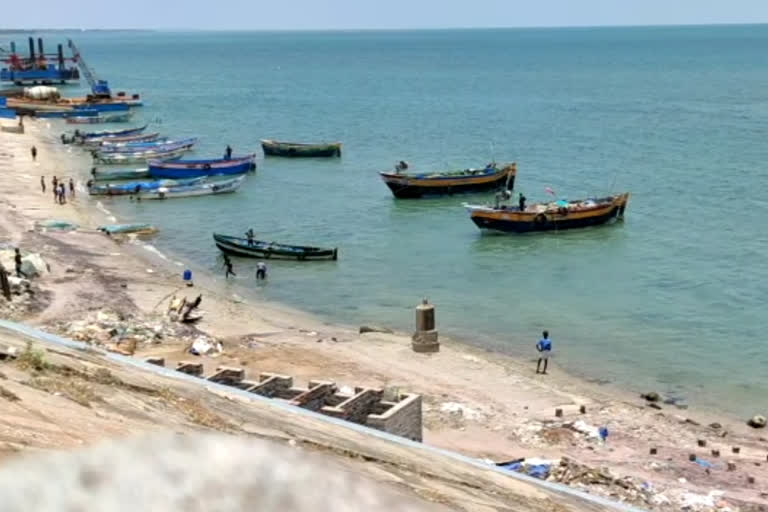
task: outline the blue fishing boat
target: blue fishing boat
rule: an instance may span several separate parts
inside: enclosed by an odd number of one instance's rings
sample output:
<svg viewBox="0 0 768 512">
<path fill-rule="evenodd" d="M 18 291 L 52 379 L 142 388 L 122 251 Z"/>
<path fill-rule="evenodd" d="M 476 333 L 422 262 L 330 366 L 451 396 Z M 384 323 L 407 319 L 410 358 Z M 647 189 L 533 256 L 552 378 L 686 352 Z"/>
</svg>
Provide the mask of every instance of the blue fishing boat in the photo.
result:
<svg viewBox="0 0 768 512">
<path fill-rule="evenodd" d="M 228 159 L 186 160 L 164 161 L 153 160 L 149 161 L 149 172 L 152 177 L 157 178 L 169 178 L 173 179 L 184 178 L 190 178 L 202 176 L 225 175 L 231 175 L 242 174 L 256 169 L 255 159 L 257 155 L 253 154 L 242 157 L 235 157 Z"/>
<path fill-rule="evenodd" d="M 131 106 L 127 103 L 89 103 L 87 104 L 74 105 L 73 109 L 77 111 L 88 110 L 95 110 L 101 112 L 121 112 L 128 111 Z"/>
<path fill-rule="evenodd" d="M 202 177 L 198 178 L 194 178 L 178 180 L 166 179 L 161 180 L 137 181 L 120 183 L 92 184 L 88 189 L 89 195 L 105 195 L 109 196 L 122 195 L 130 195 L 137 194 L 141 192 L 150 191 L 165 187 L 169 188 L 194 185 L 202 183 L 207 178 Z"/>
<path fill-rule="evenodd" d="M 99 115 L 99 111 L 92 109 L 82 109 L 76 111 L 72 109 L 63 109 L 59 110 L 40 110 L 34 112 L 34 116 L 38 118 L 59 118 L 64 119 L 76 116 L 79 117 L 95 117 Z"/>
</svg>

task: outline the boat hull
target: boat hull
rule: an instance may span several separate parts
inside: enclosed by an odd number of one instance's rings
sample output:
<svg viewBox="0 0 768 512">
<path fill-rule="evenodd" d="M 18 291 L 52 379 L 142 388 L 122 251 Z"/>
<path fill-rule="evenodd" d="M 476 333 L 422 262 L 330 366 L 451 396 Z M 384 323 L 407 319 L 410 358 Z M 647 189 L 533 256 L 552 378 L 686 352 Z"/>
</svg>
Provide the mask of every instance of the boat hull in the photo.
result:
<svg viewBox="0 0 768 512">
<path fill-rule="evenodd" d="M 144 168 L 145 169 L 97 169 L 91 172 L 93 179 L 97 181 L 118 180 L 137 179 L 150 177 L 148 169 Z"/>
<path fill-rule="evenodd" d="M 152 200 L 163 200 L 177 198 L 192 197 L 224 194 L 236 192 L 245 179 L 245 175 L 241 177 L 229 180 L 202 184 L 198 185 L 180 186 L 164 189 L 163 188 L 141 193 L 138 196 L 143 199 Z"/>
<path fill-rule="evenodd" d="M 191 148 L 184 148 L 176 150 L 162 153 L 150 152 L 131 154 L 120 153 L 120 154 L 96 156 L 93 158 L 95 162 L 108 165 L 135 164 L 140 163 L 145 163 L 151 160 L 162 160 L 164 161 L 178 159 Z M 150 176 L 157 177 L 163 176 L 154 176 L 150 171 Z M 187 177 L 196 177 L 194 176 L 184 176 Z"/>
<path fill-rule="evenodd" d="M 492 174 L 479 174 L 475 176 L 469 176 L 453 177 L 449 176 L 439 177 L 416 177 L 404 175 L 387 173 L 380 173 L 382 179 L 397 199 L 414 199 L 426 197 L 482 192 L 504 188 L 513 189 L 516 172 L 516 166 L 512 164 Z"/>
<path fill-rule="evenodd" d="M 338 252 L 337 248 L 325 249 L 313 247 L 295 246 L 290 246 L 282 244 L 274 244 L 254 240 L 250 246 L 247 239 L 214 234 L 214 242 L 222 252 L 236 256 L 266 259 L 277 259 L 303 261 L 324 260 L 338 260 Z"/>
<path fill-rule="evenodd" d="M 262 140 L 261 143 L 264 154 L 268 156 L 293 157 L 341 157 L 341 143 L 316 144 L 310 144 L 292 143 L 266 140 Z"/>
<path fill-rule="evenodd" d="M 246 173 L 255 169 L 255 155 L 248 155 L 250 156 L 239 158 L 234 158 L 230 160 L 221 160 L 175 161 L 171 162 L 151 161 L 149 164 L 149 171 L 151 176 L 157 178 L 180 179 L 204 176 L 231 175 L 237 175 Z"/>
<path fill-rule="evenodd" d="M 522 233 L 552 231 L 558 231 L 596 226 L 608 223 L 616 219 L 622 219 L 628 202 L 629 194 L 622 194 L 614 198 L 611 202 L 589 210 L 563 213 L 557 212 L 525 213 L 521 214 L 516 208 L 511 209 L 477 208 L 469 207 L 471 219 L 480 229 L 508 233 Z"/>
<path fill-rule="evenodd" d="M 133 116 L 129 111 L 128 113 L 110 114 L 84 115 L 79 113 L 76 115 L 66 117 L 66 123 L 71 124 L 97 124 L 116 123 L 129 122 Z"/>
</svg>

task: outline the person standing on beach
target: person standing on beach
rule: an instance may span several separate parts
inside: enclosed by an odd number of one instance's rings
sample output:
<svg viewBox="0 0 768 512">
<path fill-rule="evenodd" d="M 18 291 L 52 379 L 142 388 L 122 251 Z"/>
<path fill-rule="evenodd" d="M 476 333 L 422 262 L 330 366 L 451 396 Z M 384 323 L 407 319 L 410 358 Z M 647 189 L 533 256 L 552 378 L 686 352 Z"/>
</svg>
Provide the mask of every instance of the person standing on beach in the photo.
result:
<svg viewBox="0 0 768 512">
<path fill-rule="evenodd" d="M 223 255 L 224 259 L 224 266 L 226 270 L 225 275 L 225 279 L 229 279 L 228 278 L 230 274 L 236 277 L 236 275 L 233 270 L 233 266 L 231 261 L 228 255 L 225 254 Z"/>
<path fill-rule="evenodd" d="M 536 348 L 539 353 L 536 373 L 546 374 L 547 372 L 548 361 L 552 353 L 552 343 L 549 338 L 549 334 L 547 330 L 543 330 L 542 337 L 537 343 Z M 544 362 L 543 371 L 540 371 L 541 363 Z"/>
<path fill-rule="evenodd" d="M 71 199 L 74 199 L 75 195 L 75 189 L 74 182 L 72 178 L 70 178 L 69 181 L 69 187 L 70 195 Z"/>
<path fill-rule="evenodd" d="M 37 150 L 36 146 L 33 145 L 31 148 L 31 154 L 33 161 L 36 161 L 37 154 Z"/>
<path fill-rule="evenodd" d="M 66 204 L 66 191 L 65 186 L 63 182 L 59 182 L 59 204 Z"/>
<path fill-rule="evenodd" d="M 22 276 L 27 279 L 27 275 L 21 270 L 22 266 L 22 258 L 18 246 L 15 250 L 14 261 L 15 259 L 15 265 L 16 277 L 22 278 Z"/>
<path fill-rule="evenodd" d="M 42 192 L 45 193 L 46 191 L 46 187 L 45 180 L 44 176 L 41 176 L 40 181 Z"/>
<path fill-rule="evenodd" d="M 265 280 L 267 275 L 267 267 L 265 263 L 261 261 L 257 263 L 256 278 L 258 280 Z"/>
</svg>

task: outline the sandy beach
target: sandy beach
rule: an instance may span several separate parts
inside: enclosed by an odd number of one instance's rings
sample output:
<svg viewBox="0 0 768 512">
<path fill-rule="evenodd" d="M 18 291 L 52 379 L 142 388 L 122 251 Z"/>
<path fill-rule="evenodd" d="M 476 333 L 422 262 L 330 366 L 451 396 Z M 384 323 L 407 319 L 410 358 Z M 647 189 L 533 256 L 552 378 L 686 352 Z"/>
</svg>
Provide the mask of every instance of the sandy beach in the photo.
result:
<svg viewBox="0 0 768 512">
<path fill-rule="evenodd" d="M 172 296 L 192 298 L 202 294 L 202 319 L 195 328 L 223 344 L 222 355 L 196 357 L 187 353 L 188 340 L 163 338 L 162 342 L 139 343 L 134 357 L 163 356 L 170 367 L 182 360 L 197 359 L 210 370 L 223 365 L 244 367 L 250 376 L 269 371 L 292 376 L 301 383 L 314 379 L 335 381 L 339 386 L 392 387 L 424 396 L 424 443 L 495 462 L 530 457 L 557 460 L 566 457 L 649 486 L 657 502 L 637 501 L 636 505 L 657 510 L 679 510 L 692 496 L 712 496 L 711 491 L 724 491 L 696 510 L 760 510 L 768 504 L 768 432 L 747 427 L 745 418 L 730 418 L 713 411 L 696 410 L 683 404 L 649 403 L 640 397 L 565 375 L 553 359 L 548 375 L 536 375 L 532 338 L 531 360 L 517 360 L 442 337 L 439 354 L 416 354 L 411 348 L 410 333 L 359 332 L 359 326 L 334 325 L 320 318 L 255 298 L 253 275 L 227 283 L 222 276 L 209 275 L 174 255 L 163 255 L 147 246 L 152 240 L 115 240 L 94 229 L 99 225 L 117 221 L 84 188 L 88 168 L 85 156 L 56 142 L 59 132 L 44 121 L 27 121 L 26 135 L 0 134 L 0 241 L 5 247 L 20 247 L 23 253 L 39 253 L 50 266 L 50 272 L 33 281 L 46 293 L 34 311 L 3 311 L 9 318 L 65 335 L 69 323 L 94 316 L 97 311 L 133 318 L 137 323 L 163 315 Z M 65 205 L 55 204 L 50 189 L 50 176 L 76 180 L 77 196 Z M 573 484 L 594 493 L 632 502 L 635 497 L 614 486 L 578 481 Z M 40 230 L 34 223 L 54 219 L 78 223 L 76 231 Z M 586 428 L 608 428 L 605 443 L 590 436 Z M 183 286 L 182 270 L 193 269 L 195 287 Z M 45 194 L 40 189 L 40 176 L 45 175 L 49 188 Z M 38 148 L 37 162 L 29 156 L 32 144 Z M 727 470 L 727 461 L 735 462 L 735 470 Z M 699 463 L 688 460 L 691 454 L 697 455 Z"/>
</svg>

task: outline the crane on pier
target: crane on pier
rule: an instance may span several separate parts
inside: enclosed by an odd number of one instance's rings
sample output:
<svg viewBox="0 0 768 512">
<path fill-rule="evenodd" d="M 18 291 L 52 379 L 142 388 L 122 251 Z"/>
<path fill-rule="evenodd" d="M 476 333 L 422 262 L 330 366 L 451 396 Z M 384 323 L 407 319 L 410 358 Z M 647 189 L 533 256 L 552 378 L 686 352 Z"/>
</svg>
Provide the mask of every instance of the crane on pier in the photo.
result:
<svg viewBox="0 0 768 512">
<path fill-rule="evenodd" d="M 111 98 L 112 94 L 107 81 L 98 79 L 86 63 L 74 42 L 70 38 L 68 41 L 68 46 L 71 50 L 73 54 L 73 60 L 75 61 L 85 77 L 91 88 L 93 96 L 97 98 Z"/>
</svg>

